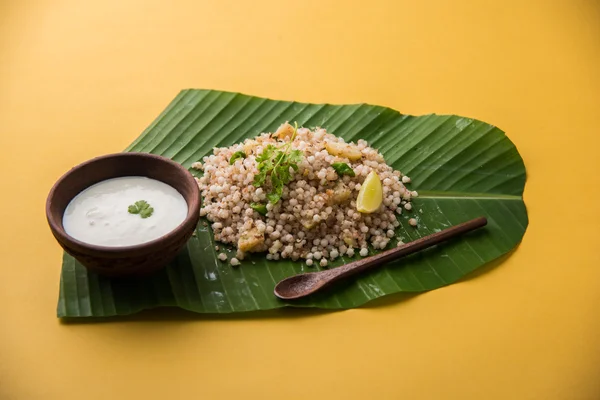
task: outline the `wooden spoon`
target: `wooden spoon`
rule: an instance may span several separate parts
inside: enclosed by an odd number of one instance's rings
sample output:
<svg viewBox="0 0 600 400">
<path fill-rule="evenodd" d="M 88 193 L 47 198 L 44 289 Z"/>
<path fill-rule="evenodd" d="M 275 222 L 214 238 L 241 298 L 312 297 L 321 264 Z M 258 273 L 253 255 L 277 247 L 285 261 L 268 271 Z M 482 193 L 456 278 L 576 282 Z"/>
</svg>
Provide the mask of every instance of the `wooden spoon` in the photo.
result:
<svg viewBox="0 0 600 400">
<path fill-rule="evenodd" d="M 321 271 L 300 274 L 286 278 L 279 282 L 275 287 L 274 294 L 278 297 L 285 300 L 297 299 L 313 293 L 328 285 L 363 271 L 377 267 L 385 263 L 430 247 L 462 234 L 484 226 L 488 223 L 486 217 L 480 217 L 469 221 L 443 230 L 373 256 L 361 259 L 333 269 Z"/>
</svg>

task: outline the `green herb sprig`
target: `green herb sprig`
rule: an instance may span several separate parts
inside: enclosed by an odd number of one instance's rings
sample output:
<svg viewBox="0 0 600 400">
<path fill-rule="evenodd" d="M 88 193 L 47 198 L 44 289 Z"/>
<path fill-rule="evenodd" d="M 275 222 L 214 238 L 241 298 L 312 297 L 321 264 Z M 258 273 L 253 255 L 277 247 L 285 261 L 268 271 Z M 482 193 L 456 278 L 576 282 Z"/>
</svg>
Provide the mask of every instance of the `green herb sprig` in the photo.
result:
<svg viewBox="0 0 600 400">
<path fill-rule="evenodd" d="M 265 204 L 252 202 L 250 205 L 250 207 L 257 212 L 262 215 L 266 215 L 268 211 Z"/>
<path fill-rule="evenodd" d="M 230 159 L 229 162 L 230 165 L 233 165 L 237 159 L 242 159 L 246 158 L 246 155 L 244 151 L 238 151 L 234 153 L 233 154 Z"/>
<path fill-rule="evenodd" d="M 275 205 L 281 199 L 284 185 L 288 184 L 291 180 L 290 168 L 297 172 L 298 168 L 298 163 L 302 160 L 303 154 L 301 150 L 291 149 L 291 145 L 297 134 L 297 123 L 295 123 L 294 130 L 289 142 L 279 148 L 273 145 L 268 145 L 255 160 L 258 162 L 258 172 L 254 177 L 253 185 L 256 187 L 264 186 L 268 177 L 271 184 L 271 188 L 267 195 L 268 201 Z"/>
<path fill-rule="evenodd" d="M 139 200 L 141 201 L 136 201 L 133 205 L 128 206 L 128 212 L 132 214 L 138 214 L 144 219 L 149 217 L 153 214 L 154 210 L 145 200 Z"/>
<path fill-rule="evenodd" d="M 335 163 L 331 164 L 332 167 L 336 172 L 339 176 L 347 175 L 353 177 L 355 176 L 355 173 L 353 169 L 346 163 L 339 162 L 341 163 Z"/>
</svg>

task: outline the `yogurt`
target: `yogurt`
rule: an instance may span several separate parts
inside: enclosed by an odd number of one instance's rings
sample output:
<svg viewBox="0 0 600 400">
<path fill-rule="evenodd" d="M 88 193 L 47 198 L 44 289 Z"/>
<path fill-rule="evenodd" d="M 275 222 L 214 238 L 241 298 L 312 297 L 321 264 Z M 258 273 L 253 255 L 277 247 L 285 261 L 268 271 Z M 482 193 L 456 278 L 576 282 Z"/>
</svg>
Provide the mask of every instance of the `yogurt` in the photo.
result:
<svg viewBox="0 0 600 400">
<path fill-rule="evenodd" d="M 166 183 L 150 178 L 138 176 L 112 178 L 100 182 L 85 189 L 72 199 L 66 208 L 63 217 L 63 226 L 67 234 L 76 239 L 89 244 L 104 246 L 116 247 L 136 245 L 154 240 L 173 230 L 183 222 L 187 215 L 188 209 L 186 201 L 178 191 Z M 142 200 L 146 202 L 153 210 L 150 216 L 144 212 L 145 219 L 140 213 L 131 213 L 129 207 Z"/>
</svg>

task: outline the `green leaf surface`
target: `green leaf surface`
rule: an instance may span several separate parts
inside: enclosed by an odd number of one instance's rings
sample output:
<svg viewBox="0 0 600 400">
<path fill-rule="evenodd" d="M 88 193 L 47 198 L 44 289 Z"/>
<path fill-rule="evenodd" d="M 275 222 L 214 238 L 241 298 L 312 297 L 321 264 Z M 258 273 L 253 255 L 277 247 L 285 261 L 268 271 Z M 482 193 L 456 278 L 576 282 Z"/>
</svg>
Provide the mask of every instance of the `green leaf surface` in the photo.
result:
<svg viewBox="0 0 600 400">
<path fill-rule="evenodd" d="M 520 242 L 529 223 L 522 195 L 526 178 L 524 164 L 516 148 L 500 129 L 480 121 L 452 115 L 405 116 L 392 109 L 365 104 L 347 105 L 311 104 L 272 100 L 233 93 L 208 90 L 183 90 L 126 151 L 161 154 L 188 167 L 212 151 L 213 147 L 227 146 L 255 136 L 262 132 L 274 132 L 283 121 L 297 121 L 299 126 L 313 127 L 320 126 L 348 141 L 364 139 L 380 150 L 389 164 L 412 178 L 411 190 L 417 190 L 420 196 L 413 201 L 413 210 L 400 215 L 399 235 L 407 242 L 478 216 L 486 216 L 489 222 L 486 228 L 392 263 L 300 301 L 284 302 L 274 297 L 273 288 L 277 281 L 294 274 L 318 270 L 301 262 L 265 260 L 264 255 L 253 255 L 236 268 L 217 260 L 214 241 L 209 228 L 200 223 L 196 233 L 173 262 L 157 274 L 140 280 L 113 280 L 90 273 L 69 255 L 64 254 L 58 308 L 58 317 L 108 316 L 124 315 L 159 306 L 175 306 L 201 313 L 223 313 L 262 310 L 288 306 L 318 307 L 328 309 L 340 309 L 360 306 L 373 299 L 398 292 L 419 292 L 438 288 L 452 283 L 492 260 L 508 252 Z M 351 260 L 342 257 L 331 264 L 336 267 Z M 418 228 L 411 227 L 407 222 L 412 216 L 418 220 Z"/>
</svg>

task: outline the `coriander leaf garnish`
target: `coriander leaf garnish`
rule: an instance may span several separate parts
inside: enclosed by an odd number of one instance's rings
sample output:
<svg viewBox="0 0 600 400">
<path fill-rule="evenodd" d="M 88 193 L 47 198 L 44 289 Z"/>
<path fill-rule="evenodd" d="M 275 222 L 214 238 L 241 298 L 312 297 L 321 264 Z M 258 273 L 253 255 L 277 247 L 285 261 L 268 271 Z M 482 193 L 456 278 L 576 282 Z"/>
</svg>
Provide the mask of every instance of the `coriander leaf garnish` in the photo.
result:
<svg viewBox="0 0 600 400">
<path fill-rule="evenodd" d="M 330 165 L 332 166 L 332 167 L 336 172 L 339 176 L 347 175 L 353 177 L 355 176 L 355 173 L 353 169 L 346 163 L 334 163 Z"/>
<path fill-rule="evenodd" d="M 145 200 L 139 200 L 134 203 L 134 204 L 129 206 L 128 208 L 128 212 L 132 214 L 138 214 L 144 219 L 149 217 L 153 214 L 154 210 Z"/>
<path fill-rule="evenodd" d="M 246 158 L 246 155 L 244 151 L 236 151 L 231 157 L 229 161 L 229 164 L 232 165 L 234 164 L 236 160 Z"/>
<path fill-rule="evenodd" d="M 251 203 L 250 206 L 251 208 L 263 216 L 267 214 L 267 209 L 265 204 L 259 203 Z"/>
<path fill-rule="evenodd" d="M 258 172 L 254 177 L 253 185 L 256 187 L 264 186 L 265 182 L 270 182 L 271 188 L 267 195 L 268 201 L 274 204 L 279 201 L 283 193 L 283 187 L 291 181 L 290 167 L 296 172 L 298 169 L 298 163 L 302 160 L 303 152 L 295 149 L 291 149 L 291 145 L 295 138 L 297 133 L 297 124 L 295 122 L 294 131 L 289 141 L 280 148 L 273 145 L 268 145 L 255 160 L 258 162 Z"/>
</svg>

